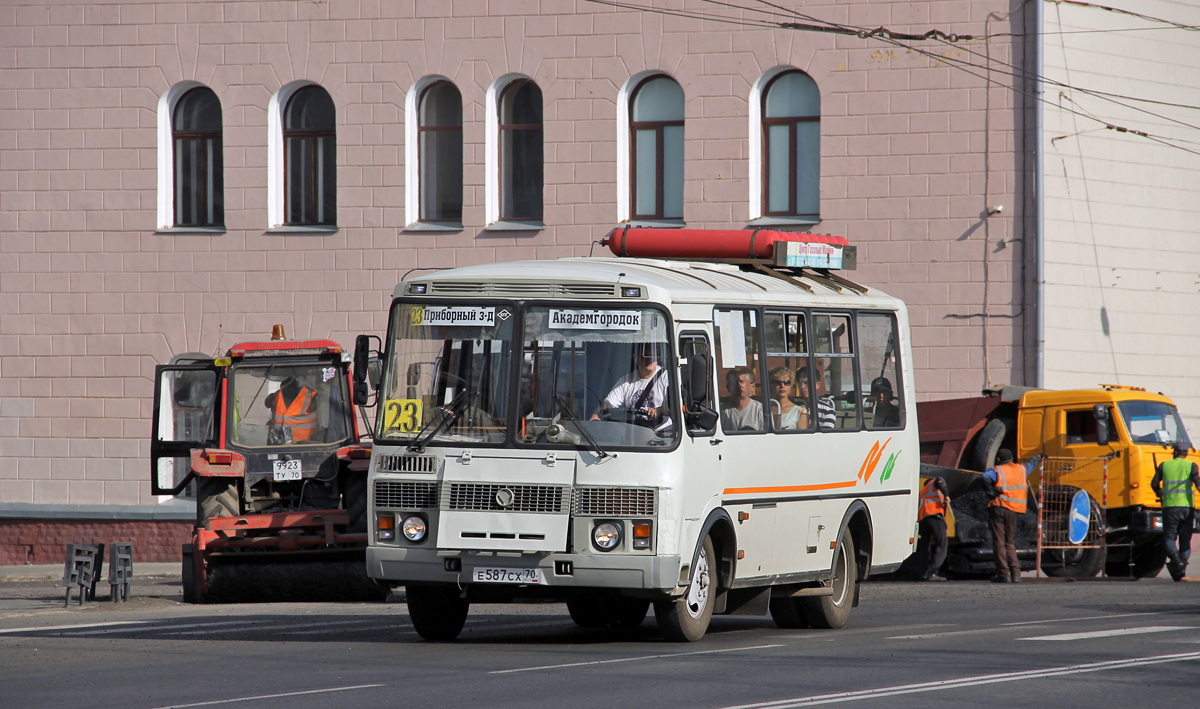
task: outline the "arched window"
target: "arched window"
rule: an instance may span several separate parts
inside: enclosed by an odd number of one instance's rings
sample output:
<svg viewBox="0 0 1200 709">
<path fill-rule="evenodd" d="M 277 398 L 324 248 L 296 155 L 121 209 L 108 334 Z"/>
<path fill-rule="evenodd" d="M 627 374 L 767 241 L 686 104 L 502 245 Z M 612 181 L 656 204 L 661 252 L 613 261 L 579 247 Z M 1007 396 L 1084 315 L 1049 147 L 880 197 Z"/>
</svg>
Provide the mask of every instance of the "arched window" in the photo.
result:
<svg viewBox="0 0 1200 709">
<path fill-rule="evenodd" d="M 309 85 L 292 92 L 283 112 L 284 172 L 286 176 L 285 197 L 285 225 L 336 225 L 336 110 L 330 95 L 319 86 Z"/>
<path fill-rule="evenodd" d="M 635 88 L 630 102 L 631 214 L 633 219 L 679 219 L 683 218 L 684 136 L 684 92 L 677 82 L 663 75 L 655 75 L 646 79 Z"/>
<path fill-rule="evenodd" d="M 543 217 L 543 136 L 542 93 L 535 83 L 526 79 L 519 79 L 508 84 L 501 95 L 499 103 L 499 126 L 501 220 L 541 221 Z"/>
<path fill-rule="evenodd" d="M 196 87 L 185 92 L 174 105 L 171 122 L 173 162 L 173 225 L 211 227 L 224 225 L 223 202 L 222 120 L 220 100 L 208 87 Z"/>
<path fill-rule="evenodd" d="M 459 90 L 449 81 L 438 81 L 426 87 L 419 98 L 418 153 L 420 196 L 420 221 L 461 221 L 463 200 L 463 160 L 462 99 Z"/>
<path fill-rule="evenodd" d="M 819 218 L 820 130 L 820 94 L 815 82 L 803 72 L 792 70 L 778 74 L 767 83 L 763 91 L 762 124 L 763 213 L 768 216 Z"/>
</svg>

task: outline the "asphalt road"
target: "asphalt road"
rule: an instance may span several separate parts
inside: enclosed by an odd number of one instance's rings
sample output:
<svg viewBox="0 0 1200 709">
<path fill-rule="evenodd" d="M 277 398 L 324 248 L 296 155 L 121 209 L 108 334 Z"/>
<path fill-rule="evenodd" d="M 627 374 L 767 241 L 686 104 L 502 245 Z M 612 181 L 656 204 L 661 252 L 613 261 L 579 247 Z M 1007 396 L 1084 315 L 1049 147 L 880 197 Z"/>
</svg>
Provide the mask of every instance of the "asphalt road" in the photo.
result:
<svg viewBox="0 0 1200 709">
<path fill-rule="evenodd" d="M 650 616 L 636 631 L 585 631 L 574 626 L 562 605 L 475 606 L 459 641 L 444 644 L 424 643 L 413 631 L 400 595 L 378 604 L 279 604 L 183 606 L 176 579 L 138 578 L 129 604 L 95 603 L 63 610 L 63 591 L 51 582 L 0 582 L 0 705 L 25 708 L 76 706 L 148 709 L 203 706 L 248 708 L 396 707 L 677 707 L 778 709 L 837 703 L 853 707 L 1100 707 L 1195 706 L 1200 704 L 1200 583 L 1168 581 L 993 584 L 974 581 L 935 583 L 872 582 L 864 585 L 861 604 L 841 631 L 780 630 L 766 617 L 716 617 L 705 639 L 689 645 L 663 642 Z"/>
</svg>

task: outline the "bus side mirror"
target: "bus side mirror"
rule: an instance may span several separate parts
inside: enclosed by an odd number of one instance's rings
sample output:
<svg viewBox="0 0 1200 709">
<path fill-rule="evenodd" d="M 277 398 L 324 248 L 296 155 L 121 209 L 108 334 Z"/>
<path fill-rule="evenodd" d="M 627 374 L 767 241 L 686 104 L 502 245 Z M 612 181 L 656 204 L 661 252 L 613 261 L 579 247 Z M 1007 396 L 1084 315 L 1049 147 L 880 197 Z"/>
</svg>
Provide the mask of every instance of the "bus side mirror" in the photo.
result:
<svg viewBox="0 0 1200 709">
<path fill-rule="evenodd" d="M 708 356 L 704 354 L 693 354 L 688 358 L 689 370 L 689 405 L 694 404 L 696 408 L 708 408 L 709 401 L 711 362 Z"/>
<path fill-rule="evenodd" d="M 372 361 L 371 354 L 371 342 L 372 336 L 360 334 L 356 338 L 353 362 L 353 400 L 355 405 L 362 406 L 368 405 L 370 392 L 367 380 Z"/>
<path fill-rule="evenodd" d="M 1108 407 L 1104 404 L 1095 404 L 1093 407 L 1093 414 L 1095 421 L 1096 443 L 1099 445 L 1106 445 L 1110 442 L 1109 427 L 1109 416 Z"/>
</svg>

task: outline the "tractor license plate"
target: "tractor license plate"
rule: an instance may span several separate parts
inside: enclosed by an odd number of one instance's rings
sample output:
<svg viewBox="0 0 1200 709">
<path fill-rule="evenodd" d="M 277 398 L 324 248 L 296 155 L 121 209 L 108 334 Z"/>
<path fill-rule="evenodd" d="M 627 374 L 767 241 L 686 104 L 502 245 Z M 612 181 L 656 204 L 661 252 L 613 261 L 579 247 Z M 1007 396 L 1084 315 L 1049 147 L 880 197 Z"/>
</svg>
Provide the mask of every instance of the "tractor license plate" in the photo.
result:
<svg viewBox="0 0 1200 709">
<path fill-rule="evenodd" d="M 273 480 L 277 482 L 302 480 L 301 462 L 298 460 L 277 460 L 273 462 Z"/>
<path fill-rule="evenodd" d="M 482 582 L 528 584 L 537 584 L 541 582 L 540 568 L 475 568 L 473 572 L 473 582 Z"/>
</svg>

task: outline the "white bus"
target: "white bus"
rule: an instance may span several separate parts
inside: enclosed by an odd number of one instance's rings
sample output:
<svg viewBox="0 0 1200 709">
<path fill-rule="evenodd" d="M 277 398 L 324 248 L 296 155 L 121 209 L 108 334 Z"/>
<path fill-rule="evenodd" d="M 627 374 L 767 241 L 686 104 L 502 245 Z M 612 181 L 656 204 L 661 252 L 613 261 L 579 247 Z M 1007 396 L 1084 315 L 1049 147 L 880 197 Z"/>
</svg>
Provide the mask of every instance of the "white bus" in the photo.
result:
<svg viewBox="0 0 1200 709">
<path fill-rule="evenodd" d="M 691 642 L 704 636 L 712 614 L 767 614 L 784 628 L 843 626 L 867 574 L 895 570 L 914 548 L 919 459 L 907 314 L 903 302 L 820 269 L 780 266 L 781 258 L 730 263 L 589 257 L 465 267 L 409 278 L 395 288 L 386 340 L 360 335 L 354 372 L 366 372 L 370 356 L 383 360 L 369 479 L 370 538 L 366 573 L 381 583 L 404 586 L 414 628 L 427 640 L 450 640 L 461 632 L 471 603 L 531 598 L 565 599 L 571 618 L 582 627 L 636 627 L 651 607 L 666 638 Z M 369 389 L 356 381 L 356 400 L 365 404 Z M 700 230 L 676 230 L 667 236 L 686 239 Z"/>
</svg>

